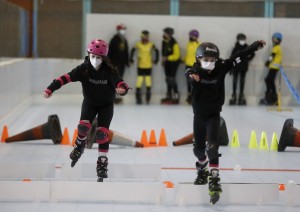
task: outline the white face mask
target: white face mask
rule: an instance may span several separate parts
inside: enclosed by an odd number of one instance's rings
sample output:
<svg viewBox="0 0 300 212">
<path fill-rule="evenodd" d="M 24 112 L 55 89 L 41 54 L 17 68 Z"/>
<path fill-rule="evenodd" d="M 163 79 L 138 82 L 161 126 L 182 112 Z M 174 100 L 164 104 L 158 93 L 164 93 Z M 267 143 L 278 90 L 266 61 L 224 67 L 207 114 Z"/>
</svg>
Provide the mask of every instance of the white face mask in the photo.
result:
<svg viewBox="0 0 300 212">
<path fill-rule="evenodd" d="M 97 71 L 100 66 L 102 62 L 102 60 L 99 56 L 91 54 L 90 57 L 90 62 L 95 69 L 96 69 Z"/>
<path fill-rule="evenodd" d="M 215 67 L 215 62 L 211 62 L 201 61 L 201 66 L 203 69 L 210 70 L 210 71 L 214 69 Z"/>
<path fill-rule="evenodd" d="M 244 40 L 240 40 L 238 41 L 241 46 L 242 44 L 242 46 L 246 44 L 246 41 Z"/>
<path fill-rule="evenodd" d="M 119 33 L 124 36 L 126 33 L 126 31 L 124 30 L 119 30 Z"/>
</svg>

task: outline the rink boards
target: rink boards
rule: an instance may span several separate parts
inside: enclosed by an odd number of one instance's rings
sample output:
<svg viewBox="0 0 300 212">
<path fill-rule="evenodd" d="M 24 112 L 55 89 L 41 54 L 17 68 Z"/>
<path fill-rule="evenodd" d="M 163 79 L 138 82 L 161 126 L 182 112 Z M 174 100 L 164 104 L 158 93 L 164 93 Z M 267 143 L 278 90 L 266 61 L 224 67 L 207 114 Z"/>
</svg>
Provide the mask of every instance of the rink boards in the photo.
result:
<svg viewBox="0 0 300 212">
<path fill-rule="evenodd" d="M 96 182 L 96 177 L 95 164 L 78 164 L 72 169 L 69 164 L 0 164 L 0 201 L 28 201 L 32 202 L 41 201 L 94 202 L 138 203 L 159 204 L 169 204 L 181 206 L 190 205 L 208 204 L 209 200 L 208 189 L 206 185 L 194 185 L 191 183 L 176 183 L 173 188 L 166 188 L 165 184 L 160 181 L 160 174 L 161 170 L 159 164 L 110 164 L 109 169 L 109 179 L 105 179 L 105 182 L 100 183 Z M 276 204 L 279 200 L 279 194 L 283 194 L 284 201 L 288 205 L 299 205 L 297 198 L 300 194 L 300 188 L 298 185 L 290 186 L 286 186 L 284 191 L 279 191 L 278 184 L 222 184 L 223 191 L 220 199 L 219 204 L 252 204 L 256 205 L 267 204 Z"/>
</svg>

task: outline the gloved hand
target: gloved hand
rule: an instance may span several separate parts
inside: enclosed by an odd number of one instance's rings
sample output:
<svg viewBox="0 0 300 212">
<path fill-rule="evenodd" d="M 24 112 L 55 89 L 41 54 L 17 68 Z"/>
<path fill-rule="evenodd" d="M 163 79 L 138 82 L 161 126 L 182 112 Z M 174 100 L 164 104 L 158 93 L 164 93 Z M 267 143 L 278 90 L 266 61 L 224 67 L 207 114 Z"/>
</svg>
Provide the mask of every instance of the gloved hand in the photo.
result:
<svg viewBox="0 0 300 212">
<path fill-rule="evenodd" d="M 122 82 L 119 82 L 117 86 L 116 91 L 119 95 L 124 96 L 127 94 L 129 89 L 131 89 L 125 82 L 121 81 Z"/>
<path fill-rule="evenodd" d="M 46 89 L 43 93 L 43 97 L 46 98 L 50 98 L 52 95 L 52 91 L 48 89 Z"/>
</svg>

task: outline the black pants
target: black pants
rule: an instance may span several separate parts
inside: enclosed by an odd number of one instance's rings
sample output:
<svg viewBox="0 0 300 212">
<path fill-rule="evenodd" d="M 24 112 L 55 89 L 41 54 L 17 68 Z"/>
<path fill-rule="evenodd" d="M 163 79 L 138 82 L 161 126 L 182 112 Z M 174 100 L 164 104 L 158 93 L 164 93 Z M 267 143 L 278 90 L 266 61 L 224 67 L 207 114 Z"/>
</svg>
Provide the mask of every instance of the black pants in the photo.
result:
<svg viewBox="0 0 300 212">
<path fill-rule="evenodd" d="M 266 76 L 265 81 L 266 85 L 267 93 L 276 93 L 276 89 L 275 80 L 278 70 L 274 69 L 269 69 L 268 75 Z"/>
<path fill-rule="evenodd" d="M 187 79 L 187 91 L 190 96 L 192 89 L 191 80 L 189 79 Z M 186 66 L 185 69 L 186 70 L 189 68 L 193 68 L 190 66 Z"/>
<path fill-rule="evenodd" d="M 178 89 L 176 79 L 176 75 L 179 64 L 179 62 L 174 62 L 166 61 L 164 65 L 164 68 L 166 77 L 167 91 L 167 95 L 170 97 L 172 97 L 172 90 L 174 93 L 178 93 Z"/>
<path fill-rule="evenodd" d="M 93 121 L 96 116 L 97 116 L 97 127 L 104 127 L 108 129 L 109 129 L 111 121 L 112 121 L 114 109 L 114 105 L 113 103 L 99 106 L 96 106 L 91 104 L 85 100 L 83 100 L 81 111 L 80 121 L 81 120 L 90 120 L 88 121 L 92 124 Z M 107 142 L 103 144 L 99 144 L 99 149 L 106 150 L 110 149 L 109 148 L 109 142 Z"/>
<path fill-rule="evenodd" d="M 245 81 L 246 71 L 234 71 L 233 74 L 233 94 L 236 94 L 237 85 L 238 81 L 238 77 L 240 77 L 240 95 L 243 95 L 244 93 L 244 89 Z"/>
<path fill-rule="evenodd" d="M 212 114 L 205 114 L 198 115 L 200 114 L 194 114 L 194 135 L 195 143 L 193 151 L 198 160 L 204 160 L 207 152 L 207 155 L 209 160 L 209 164 L 214 166 L 218 166 L 219 164 L 219 157 L 218 148 L 219 150 L 218 136 L 220 125 L 220 113 L 214 113 Z"/>
</svg>

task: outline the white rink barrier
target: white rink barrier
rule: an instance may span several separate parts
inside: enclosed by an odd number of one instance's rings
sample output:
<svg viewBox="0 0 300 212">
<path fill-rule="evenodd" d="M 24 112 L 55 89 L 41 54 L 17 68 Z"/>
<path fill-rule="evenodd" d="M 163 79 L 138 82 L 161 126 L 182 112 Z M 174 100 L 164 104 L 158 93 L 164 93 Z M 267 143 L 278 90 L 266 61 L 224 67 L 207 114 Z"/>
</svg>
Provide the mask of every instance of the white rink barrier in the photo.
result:
<svg viewBox="0 0 300 212">
<path fill-rule="evenodd" d="M 41 180 L 54 179 L 55 177 L 55 165 L 54 163 L 46 164 L 42 164 L 22 163 L 1 163 L 0 166 L 0 170 L 2 170 L 0 173 L 0 180 L 19 180 L 26 179 L 37 180 Z"/>
<path fill-rule="evenodd" d="M 0 164 L 0 170 L 6 170 L 0 172 L 0 180 L 20 180 L 24 179 L 37 180 L 41 181 L 44 180 L 83 180 L 90 179 L 96 181 L 97 177 L 96 170 L 96 164 L 76 164 L 75 167 L 71 168 L 70 164 L 44 164 L 22 163 L 16 163 L 14 164 Z M 161 176 L 160 164 L 108 164 L 108 172 L 109 178 L 126 179 L 135 179 L 146 180 L 159 181 Z"/>
<path fill-rule="evenodd" d="M 65 181 L 32 181 L 28 182 L 8 181 L 0 181 L 0 201 L 54 201 L 87 202 L 107 202 L 130 203 L 139 203 L 160 204 L 164 202 L 166 198 L 166 191 L 164 183 L 154 182 L 104 182 L 100 183 L 94 182 L 72 181 L 67 182 Z"/>
<path fill-rule="evenodd" d="M 291 206 L 300 206 L 300 200 L 299 202 L 300 192 L 300 186 L 298 185 L 286 185 L 285 188 L 285 194 L 286 192 L 285 199 L 286 205 Z"/>
<path fill-rule="evenodd" d="M 220 198 L 219 203 L 224 204 L 262 204 L 270 202 L 277 202 L 279 199 L 279 193 L 278 184 L 222 184 L 222 191 Z M 178 184 L 173 188 L 175 189 L 174 200 L 176 204 L 180 206 L 187 205 L 194 205 L 205 204 L 209 203 L 208 186 L 204 185 L 182 184 Z"/>
<path fill-rule="evenodd" d="M 158 164 L 113 164 L 108 163 L 108 177 L 116 179 L 133 179 L 150 180 L 159 181 L 161 177 L 161 166 Z M 63 164 L 61 167 L 61 172 L 63 179 L 68 180 L 76 180 L 90 178 L 96 178 L 96 164 L 77 164 L 72 169 L 69 164 Z"/>
</svg>

